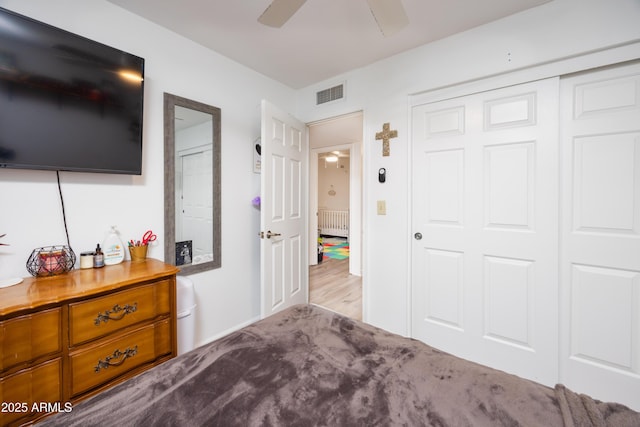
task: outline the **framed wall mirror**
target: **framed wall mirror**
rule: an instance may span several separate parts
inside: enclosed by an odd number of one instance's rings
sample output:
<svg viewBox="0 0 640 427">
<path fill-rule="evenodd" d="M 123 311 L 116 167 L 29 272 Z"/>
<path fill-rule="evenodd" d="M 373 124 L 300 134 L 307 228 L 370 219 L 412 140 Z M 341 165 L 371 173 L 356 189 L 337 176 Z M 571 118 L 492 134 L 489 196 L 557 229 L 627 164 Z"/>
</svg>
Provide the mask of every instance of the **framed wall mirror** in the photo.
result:
<svg viewBox="0 0 640 427">
<path fill-rule="evenodd" d="M 165 262 L 180 267 L 181 273 L 186 275 L 209 270 L 221 267 L 221 184 L 220 180 L 221 172 L 220 152 L 221 142 L 221 109 L 171 94 L 164 93 L 164 106 L 165 212 Z"/>
</svg>

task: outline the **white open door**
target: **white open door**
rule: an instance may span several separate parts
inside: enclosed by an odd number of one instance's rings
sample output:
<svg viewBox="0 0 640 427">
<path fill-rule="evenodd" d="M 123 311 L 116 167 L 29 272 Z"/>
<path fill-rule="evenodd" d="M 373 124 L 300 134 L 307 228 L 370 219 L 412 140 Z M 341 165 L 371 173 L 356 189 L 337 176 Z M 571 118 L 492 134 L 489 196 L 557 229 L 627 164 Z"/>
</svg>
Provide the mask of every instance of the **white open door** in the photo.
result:
<svg viewBox="0 0 640 427">
<path fill-rule="evenodd" d="M 262 149 L 261 176 L 261 316 L 264 317 L 295 304 L 308 303 L 308 213 L 308 142 L 306 125 L 297 120 L 289 114 L 262 100 L 262 127 L 261 131 Z"/>
</svg>

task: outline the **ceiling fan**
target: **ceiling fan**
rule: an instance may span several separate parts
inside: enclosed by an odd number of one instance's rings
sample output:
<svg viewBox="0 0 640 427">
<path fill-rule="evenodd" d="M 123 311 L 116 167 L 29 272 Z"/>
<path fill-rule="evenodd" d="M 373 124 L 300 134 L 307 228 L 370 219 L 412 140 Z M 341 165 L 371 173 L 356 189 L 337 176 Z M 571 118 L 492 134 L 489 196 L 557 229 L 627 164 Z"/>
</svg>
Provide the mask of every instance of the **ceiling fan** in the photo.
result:
<svg viewBox="0 0 640 427">
<path fill-rule="evenodd" d="M 386 37 L 391 36 L 406 26 L 409 22 L 407 15 L 402 4 L 401 0 L 366 0 L 373 15 L 382 33 Z M 258 19 L 258 22 L 271 27 L 280 28 L 295 14 L 307 0 L 272 0 L 272 2 Z"/>
</svg>

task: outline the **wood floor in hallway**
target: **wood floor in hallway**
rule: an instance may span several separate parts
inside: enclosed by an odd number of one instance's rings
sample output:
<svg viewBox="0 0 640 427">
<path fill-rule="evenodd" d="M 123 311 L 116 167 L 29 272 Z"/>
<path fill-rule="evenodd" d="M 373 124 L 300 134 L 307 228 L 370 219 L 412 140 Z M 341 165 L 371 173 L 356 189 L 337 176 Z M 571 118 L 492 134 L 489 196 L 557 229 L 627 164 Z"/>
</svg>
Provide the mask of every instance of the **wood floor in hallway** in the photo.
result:
<svg viewBox="0 0 640 427">
<path fill-rule="evenodd" d="M 322 306 L 326 308 L 355 319 L 362 320 L 362 277 L 349 274 L 349 259 L 339 260 L 329 258 L 314 266 L 310 266 L 309 273 L 309 299 L 311 303 Z"/>
</svg>

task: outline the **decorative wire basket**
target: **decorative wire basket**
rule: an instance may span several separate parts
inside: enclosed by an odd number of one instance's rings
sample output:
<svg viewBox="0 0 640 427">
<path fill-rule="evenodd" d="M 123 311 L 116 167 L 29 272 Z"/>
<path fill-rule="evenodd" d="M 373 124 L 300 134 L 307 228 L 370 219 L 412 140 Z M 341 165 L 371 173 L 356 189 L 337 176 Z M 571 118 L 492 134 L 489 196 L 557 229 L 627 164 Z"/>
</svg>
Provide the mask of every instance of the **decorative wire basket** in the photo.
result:
<svg viewBox="0 0 640 427">
<path fill-rule="evenodd" d="M 52 246 L 38 248 L 33 250 L 26 263 L 26 267 L 30 274 L 37 277 L 46 276 L 51 276 L 65 273 L 73 269 L 76 260 L 76 256 L 71 247 L 64 245 Z"/>
</svg>

